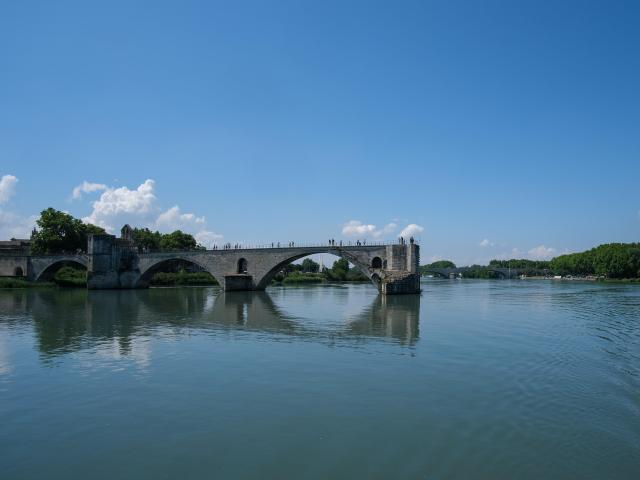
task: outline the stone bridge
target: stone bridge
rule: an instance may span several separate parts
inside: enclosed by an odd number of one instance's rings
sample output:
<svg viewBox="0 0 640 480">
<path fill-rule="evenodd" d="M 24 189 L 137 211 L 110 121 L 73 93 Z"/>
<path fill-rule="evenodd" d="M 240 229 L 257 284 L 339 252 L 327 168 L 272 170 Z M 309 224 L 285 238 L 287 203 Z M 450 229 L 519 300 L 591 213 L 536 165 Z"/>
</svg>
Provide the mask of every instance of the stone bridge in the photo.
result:
<svg viewBox="0 0 640 480">
<path fill-rule="evenodd" d="M 406 244 L 339 246 L 334 245 L 275 248 L 249 248 L 141 253 L 130 240 L 109 235 L 94 235 L 89 238 L 87 255 L 32 256 L 29 260 L 28 278 L 36 282 L 45 274 L 64 264 L 77 264 L 87 268 L 87 282 L 90 289 L 146 288 L 154 274 L 176 260 L 191 263 L 208 272 L 218 281 L 224 290 L 264 290 L 270 283 L 274 276 L 288 264 L 309 255 L 326 253 L 344 258 L 364 273 L 383 294 L 420 293 L 419 258 L 419 245 L 412 243 Z"/>
</svg>

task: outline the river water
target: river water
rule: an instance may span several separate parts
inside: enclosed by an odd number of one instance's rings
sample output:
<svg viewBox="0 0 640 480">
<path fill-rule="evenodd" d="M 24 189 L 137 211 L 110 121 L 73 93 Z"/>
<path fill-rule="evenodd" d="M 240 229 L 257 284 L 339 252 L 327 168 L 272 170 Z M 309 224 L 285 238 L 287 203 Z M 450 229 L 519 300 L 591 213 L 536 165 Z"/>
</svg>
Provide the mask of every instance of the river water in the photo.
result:
<svg viewBox="0 0 640 480">
<path fill-rule="evenodd" d="M 137 478 L 330 479 L 530 479 L 640 479 L 640 286 L 538 281 L 426 280 L 420 296 L 381 297 L 371 285 L 272 287 L 265 293 L 223 293 L 215 288 L 152 289 L 140 291 L 0 290 L 0 479 Z"/>
</svg>

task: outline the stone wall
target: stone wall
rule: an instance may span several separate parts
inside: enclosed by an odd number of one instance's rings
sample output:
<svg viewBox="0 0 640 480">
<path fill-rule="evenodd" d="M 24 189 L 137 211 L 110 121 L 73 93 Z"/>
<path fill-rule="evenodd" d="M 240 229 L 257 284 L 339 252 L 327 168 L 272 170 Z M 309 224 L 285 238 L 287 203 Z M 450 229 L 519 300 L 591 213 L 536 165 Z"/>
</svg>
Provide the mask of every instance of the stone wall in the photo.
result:
<svg viewBox="0 0 640 480">
<path fill-rule="evenodd" d="M 28 272 L 29 244 L 31 243 L 27 240 L 11 240 L 9 241 L 0 241 L 0 276 L 13 277 L 26 277 Z"/>
</svg>

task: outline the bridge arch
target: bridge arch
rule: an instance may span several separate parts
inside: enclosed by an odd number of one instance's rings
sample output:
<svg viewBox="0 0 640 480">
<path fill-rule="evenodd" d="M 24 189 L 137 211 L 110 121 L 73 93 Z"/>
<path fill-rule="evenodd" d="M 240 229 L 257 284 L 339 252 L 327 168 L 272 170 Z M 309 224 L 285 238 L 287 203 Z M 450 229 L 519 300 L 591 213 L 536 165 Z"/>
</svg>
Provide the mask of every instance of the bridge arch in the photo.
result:
<svg viewBox="0 0 640 480">
<path fill-rule="evenodd" d="M 378 256 L 377 256 L 373 258 L 371 263 L 371 267 L 375 269 L 380 269 L 383 267 L 383 263 L 382 259 Z"/>
<path fill-rule="evenodd" d="M 59 269 L 65 266 L 70 266 L 79 267 L 84 270 L 87 270 L 88 266 L 88 260 L 86 256 L 80 255 L 70 255 L 68 256 L 36 257 L 31 258 L 31 263 L 32 269 L 30 277 L 33 281 L 39 281 L 47 278 Z"/>
<path fill-rule="evenodd" d="M 194 265 L 202 271 L 209 273 L 216 281 L 220 282 L 220 279 L 216 278 L 216 275 L 203 263 L 193 258 L 179 255 L 165 257 L 156 259 L 148 264 L 143 266 L 135 283 L 135 287 L 146 287 L 150 282 L 154 274 L 161 272 L 164 267 L 171 265 L 171 263 L 179 262 Z"/>
<path fill-rule="evenodd" d="M 450 273 L 458 273 L 451 271 L 451 272 L 443 270 L 444 269 L 423 269 L 421 274 L 431 274 L 440 278 L 443 278 L 448 279 Z"/>
<path fill-rule="evenodd" d="M 379 275 L 374 275 L 373 268 L 370 267 L 370 262 L 368 258 L 359 258 L 357 254 L 336 248 L 329 248 L 321 250 L 316 248 L 310 251 L 299 252 L 279 258 L 271 267 L 267 267 L 264 271 L 258 274 L 254 279 L 256 289 L 263 290 L 270 284 L 275 275 L 287 265 L 295 261 L 314 254 L 320 254 L 325 253 L 337 256 L 345 259 L 357 268 L 379 289 L 381 288 L 381 280 Z"/>
<path fill-rule="evenodd" d="M 24 271 L 22 267 L 19 266 L 14 269 L 14 276 L 16 277 L 20 277 L 24 276 Z"/>
</svg>

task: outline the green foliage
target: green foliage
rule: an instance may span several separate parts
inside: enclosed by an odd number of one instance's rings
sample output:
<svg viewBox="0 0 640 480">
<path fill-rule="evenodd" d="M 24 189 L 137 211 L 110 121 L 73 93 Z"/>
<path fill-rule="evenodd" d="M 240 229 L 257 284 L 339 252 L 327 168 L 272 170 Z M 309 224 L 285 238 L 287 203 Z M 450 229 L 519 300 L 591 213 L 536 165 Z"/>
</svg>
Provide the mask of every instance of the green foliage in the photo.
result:
<svg viewBox="0 0 640 480">
<path fill-rule="evenodd" d="M 320 265 L 316 262 L 309 258 L 305 258 L 302 263 L 301 266 L 301 271 L 307 273 L 318 273 L 319 271 Z"/>
<path fill-rule="evenodd" d="M 153 232 L 147 228 L 133 228 L 132 235 L 134 242 L 140 249 L 148 251 L 160 251 L 160 246 L 162 235 L 157 231 Z"/>
<path fill-rule="evenodd" d="M 26 288 L 34 285 L 21 278 L 13 278 L 5 277 L 0 279 L 0 288 Z"/>
<path fill-rule="evenodd" d="M 477 265 L 472 265 L 472 266 L 465 268 L 462 274 L 464 278 L 487 279 L 497 279 L 501 276 L 496 272 L 490 269 L 485 266 Z"/>
<path fill-rule="evenodd" d="M 347 273 L 346 277 L 346 281 L 353 282 L 368 282 L 369 278 L 360 271 L 359 269 L 355 268 L 351 268 Z"/>
<path fill-rule="evenodd" d="M 451 261 L 447 260 L 439 260 L 427 265 L 426 266 L 426 267 L 435 268 L 456 268 L 456 264 Z"/>
<path fill-rule="evenodd" d="M 201 249 L 193 236 L 180 230 L 167 234 L 163 234 L 158 231 L 152 231 L 147 228 L 133 228 L 132 233 L 134 242 L 139 249 L 146 251 L 168 251 L 191 250 Z"/>
<path fill-rule="evenodd" d="M 284 284 L 307 283 L 319 283 L 325 281 L 325 275 L 318 273 L 305 273 L 295 272 L 287 276 L 282 279 Z"/>
<path fill-rule="evenodd" d="M 328 279 L 334 281 L 343 281 L 347 280 L 347 275 L 350 268 L 349 263 L 345 258 L 340 258 L 335 261 L 331 269 L 326 269 L 324 272 Z"/>
<path fill-rule="evenodd" d="M 437 269 L 456 268 L 456 264 L 451 261 L 447 260 L 440 260 L 434 262 L 430 264 L 420 266 L 420 275 L 427 275 L 431 273 L 432 269 Z"/>
<path fill-rule="evenodd" d="M 49 282 L 30 282 L 22 278 L 14 278 L 0 277 L 0 288 L 30 288 L 37 287 L 35 288 L 50 287 L 54 287 L 56 284 Z"/>
<path fill-rule="evenodd" d="M 604 244 L 584 252 L 558 256 L 550 261 L 550 265 L 554 273 L 560 275 L 595 275 L 613 279 L 640 278 L 640 243 L 614 243 L 610 244 Z"/>
<path fill-rule="evenodd" d="M 192 235 L 185 233 L 180 230 L 177 230 L 171 233 L 162 235 L 160 241 L 160 249 L 166 251 L 177 250 L 175 251 L 192 250 L 197 250 L 197 244 L 195 239 Z"/>
<path fill-rule="evenodd" d="M 78 251 L 86 251 L 88 235 L 93 234 L 101 234 L 105 233 L 104 229 L 94 225 L 86 224 L 70 215 L 52 208 L 41 211 L 40 218 L 36 221 L 38 228 L 32 232 L 32 237 L 31 252 L 37 254 L 74 253 Z"/>
<path fill-rule="evenodd" d="M 524 259 L 498 260 L 491 260 L 488 267 L 475 265 L 462 272 L 465 278 L 495 278 L 496 274 L 490 272 L 490 268 L 508 268 L 517 269 L 520 274 L 532 275 L 593 276 L 603 277 L 607 279 L 633 279 L 640 278 L 640 243 L 613 243 L 611 244 L 604 244 L 584 252 L 563 255 L 556 257 L 549 261 L 536 261 Z"/>
<path fill-rule="evenodd" d="M 496 260 L 496 259 L 489 261 L 489 266 L 496 268 L 512 268 L 516 269 L 543 270 L 550 268 L 550 261 L 537 261 L 525 259 Z"/>
<path fill-rule="evenodd" d="M 86 275 L 86 271 L 78 269 L 71 267 L 65 266 L 58 270 L 55 274 L 53 279 L 55 284 L 62 287 L 86 287 L 87 281 Z"/>
<path fill-rule="evenodd" d="M 207 272 L 186 272 L 184 269 L 176 273 L 170 272 L 160 272 L 153 275 L 150 284 L 156 286 L 165 286 L 188 285 L 196 286 L 197 285 L 218 285 L 218 283 L 212 275 Z"/>
</svg>

